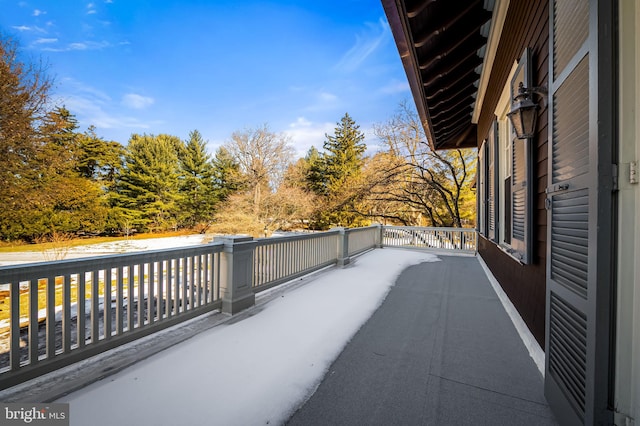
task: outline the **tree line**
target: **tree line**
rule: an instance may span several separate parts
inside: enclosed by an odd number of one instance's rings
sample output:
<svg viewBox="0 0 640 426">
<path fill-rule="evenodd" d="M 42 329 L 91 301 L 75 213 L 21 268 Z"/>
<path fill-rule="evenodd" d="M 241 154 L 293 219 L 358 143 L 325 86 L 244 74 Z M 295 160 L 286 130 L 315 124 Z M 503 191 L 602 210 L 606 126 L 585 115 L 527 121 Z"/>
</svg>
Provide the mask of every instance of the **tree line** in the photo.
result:
<svg viewBox="0 0 640 426">
<path fill-rule="evenodd" d="M 471 150 L 430 151 L 415 111 L 403 103 L 393 117 L 375 127 L 375 135 L 384 147 L 371 156 L 366 154 L 365 135 L 348 112 L 337 122 L 333 134 L 326 134 L 322 150 L 312 147 L 304 158 L 297 159 L 287 135 L 271 131 L 267 124 L 235 132 L 211 155 L 207 150 L 207 143 L 198 130 L 193 130 L 185 139 L 169 134 L 132 134 L 126 145 L 100 138 L 93 126 L 81 133 L 75 115 L 63 106 L 50 104 L 51 82 L 42 63 L 22 61 L 16 42 L 0 32 L 0 240 L 38 241 L 62 233 L 74 235 L 126 235 L 136 232 L 160 232 L 183 229 L 199 232 L 240 233 L 267 235 L 278 229 L 327 229 L 334 226 L 362 226 L 375 221 L 405 225 L 458 226 L 471 225 L 474 220 L 475 198 L 472 186 L 475 175 L 475 155 Z"/>
</svg>

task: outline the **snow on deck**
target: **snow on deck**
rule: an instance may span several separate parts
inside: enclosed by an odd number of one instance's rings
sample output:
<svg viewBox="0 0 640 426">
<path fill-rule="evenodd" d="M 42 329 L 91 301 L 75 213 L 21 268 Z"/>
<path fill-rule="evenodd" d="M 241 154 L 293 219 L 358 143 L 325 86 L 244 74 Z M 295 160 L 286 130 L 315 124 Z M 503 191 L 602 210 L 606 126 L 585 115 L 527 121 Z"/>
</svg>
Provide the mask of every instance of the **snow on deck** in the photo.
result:
<svg viewBox="0 0 640 426">
<path fill-rule="evenodd" d="M 308 278 L 305 285 L 288 290 L 266 304 L 253 308 L 254 314 L 245 319 L 217 326 L 114 375 L 60 399 L 71 404 L 70 419 L 72 425 L 201 425 L 205 424 L 238 425 L 281 424 L 313 393 L 330 365 L 352 337 L 382 302 L 401 271 L 410 265 L 439 260 L 435 255 L 398 249 L 375 250 L 357 258 L 347 268 L 330 270 Z"/>
</svg>

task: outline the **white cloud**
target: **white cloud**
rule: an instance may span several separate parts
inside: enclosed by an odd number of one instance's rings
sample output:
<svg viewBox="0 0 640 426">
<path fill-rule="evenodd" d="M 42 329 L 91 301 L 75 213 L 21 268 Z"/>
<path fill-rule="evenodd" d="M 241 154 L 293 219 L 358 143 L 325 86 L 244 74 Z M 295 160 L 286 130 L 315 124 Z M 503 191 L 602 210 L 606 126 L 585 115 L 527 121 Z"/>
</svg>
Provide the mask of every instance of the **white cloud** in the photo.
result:
<svg viewBox="0 0 640 426">
<path fill-rule="evenodd" d="M 72 113 L 76 115 L 81 126 L 86 126 L 93 125 L 100 129 L 126 129 L 132 132 L 145 132 L 163 123 L 159 121 L 144 120 L 129 113 L 125 115 L 122 110 L 119 102 L 114 102 L 111 97 L 101 90 L 83 83 L 79 81 L 67 78 L 62 80 L 62 84 L 67 93 L 62 95 L 59 100 L 55 100 L 57 104 L 64 104 Z M 126 143 L 126 140 L 118 140 L 122 143 Z"/>
<path fill-rule="evenodd" d="M 86 42 L 75 42 L 77 43 L 72 43 L 68 45 L 68 48 L 71 50 L 88 50 L 90 45 Z"/>
<path fill-rule="evenodd" d="M 395 94 L 405 92 L 410 90 L 410 87 L 407 81 L 402 81 L 394 80 L 386 85 L 381 87 L 379 91 L 384 94 Z"/>
<path fill-rule="evenodd" d="M 315 123 L 310 121 L 304 117 L 298 117 L 295 122 L 289 124 L 287 129 L 282 132 L 290 138 L 293 146 L 296 151 L 296 156 L 300 158 L 306 155 L 311 146 L 315 146 L 318 150 L 322 150 L 325 139 L 325 134 L 329 134 L 333 132 L 335 125 L 334 123 Z"/>
<path fill-rule="evenodd" d="M 122 101 L 123 105 L 133 109 L 143 109 L 153 104 L 155 101 L 153 98 L 140 95 L 138 94 L 130 93 L 124 95 Z"/>
<path fill-rule="evenodd" d="M 110 102 L 111 98 L 104 92 L 98 89 L 71 78 L 66 78 L 62 80 L 62 82 L 66 88 L 67 87 L 80 96 L 84 98 L 90 98 L 94 102 L 99 103 L 103 103 Z"/>
<path fill-rule="evenodd" d="M 59 40 L 56 38 L 39 38 L 32 43 L 35 44 L 46 44 L 55 43 Z"/>
<path fill-rule="evenodd" d="M 48 32 L 47 30 L 38 26 L 37 26 L 18 25 L 20 26 L 12 26 L 13 29 L 22 32 L 34 32 L 38 33 L 47 34 Z M 54 25 L 52 21 L 48 21 L 45 25 L 48 27 L 52 27 Z"/>
<path fill-rule="evenodd" d="M 295 122 L 290 124 L 289 126 L 290 128 L 303 127 L 308 127 L 312 125 L 312 123 L 304 117 L 298 117 Z"/>
<path fill-rule="evenodd" d="M 356 35 L 356 42 L 343 56 L 340 60 L 334 67 L 335 70 L 342 72 L 355 72 L 367 58 L 375 52 L 385 39 L 391 37 L 390 29 L 388 23 L 381 18 L 377 24 L 367 24 L 367 30 L 360 34 Z"/>
<path fill-rule="evenodd" d="M 331 93 L 325 92 L 320 92 L 318 96 L 320 100 L 324 101 L 325 102 L 332 102 L 337 100 L 338 98 L 339 97 Z"/>
<path fill-rule="evenodd" d="M 99 42 L 93 41 L 85 41 L 81 42 L 77 42 L 71 43 L 66 46 L 59 48 L 45 48 L 42 50 L 54 52 L 72 51 L 99 50 L 111 46 L 110 42 L 104 41 Z"/>
<path fill-rule="evenodd" d="M 76 95 L 68 95 L 64 97 L 64 104 L 72 113 L 77 114 L 79 122 L 86 126 L 93 125 L 99 129 L 131 129 L 132 132 L 144 132 L 162 123 L 156 121 L 145 121 L 129 115 L 123 115 L 109 111 L 113 106 L 109 104 L 100 102 L 96 102 L 93 98 Z M 120 140 L 121 143 L 126 143 L 126 140 Z"/>
<path fill-rule="evenodd" d="M 35 9 L 33 12 L 33 16 L 35 16 L 36 17 L 47 13 L 46 11 L 38 10 L 40 9 Z"/>
<path fill-rule="evenodd" d="M 308 104 L 302 110 L 306 112 L 316 112 L 333 110 L 340 106 L 341 102 L 339 96 L 326 90 L 312 91 L 311 90 L 300 96 L 307 100 Z"/>
</svg>

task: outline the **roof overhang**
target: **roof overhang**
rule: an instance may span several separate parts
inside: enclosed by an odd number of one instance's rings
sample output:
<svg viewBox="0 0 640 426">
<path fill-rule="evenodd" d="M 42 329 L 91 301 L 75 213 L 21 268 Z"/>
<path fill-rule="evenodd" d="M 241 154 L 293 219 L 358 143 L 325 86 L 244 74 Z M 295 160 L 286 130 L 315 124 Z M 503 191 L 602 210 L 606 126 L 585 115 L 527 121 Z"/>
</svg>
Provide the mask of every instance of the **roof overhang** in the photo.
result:
<svg viewBox="0 0 640 426">
<path fill-rule="evenodd" d="M 434 150 L 477 147 L 477 130 L 474 118 L 481 81 L 480 76 L 486 65 L 487 44 L 491 30 L 493 9 L 495 0 L 471 0 L 467 1 L 451 0 L 381 0 L 399 51 L 417 109 L 430 145 Z"/>
</svg>

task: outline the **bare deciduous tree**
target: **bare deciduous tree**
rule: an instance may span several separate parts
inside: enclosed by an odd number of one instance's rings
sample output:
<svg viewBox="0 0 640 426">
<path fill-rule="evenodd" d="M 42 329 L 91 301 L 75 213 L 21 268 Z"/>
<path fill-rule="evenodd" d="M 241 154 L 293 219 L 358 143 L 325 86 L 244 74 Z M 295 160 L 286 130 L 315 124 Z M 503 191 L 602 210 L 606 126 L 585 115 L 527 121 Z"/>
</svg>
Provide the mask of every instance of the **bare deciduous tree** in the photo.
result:
<svg viewBox="0 0 640 426">
<path fill-rule="evenodd" d="M 225 146 L 237 162 L 253 195 L 253 213 L 258 217 L 264 191 L 271 192 L 275 191 L 281 182 L 286 171 L 292 161 L 294 153 L 293 149 L 289 144 L 289 139 L 284 135 L 271 132 L 266 124 L 254 129 L 249 129 L 232 133 L 231 139 Z"/>
<path fill-rule="evenodd" d="M 0 217 L 0 226 L 3 238 L 13 239 L 21 237 L 30 225 L 25 219 L 25 213 L 41 202 L 41 193 L 33 190 L 34 185 L 47 167 L 46 158 L 42 158 L 41 147 L 38 136 L 38 127 L 47 112 L 49 93 L 52 81 L 46 74 L 46 66 L 40 61 L 23 61 L 24 57 L 19 51 L 17 42 L 0 30 L 0 189 L 0 203 L 2 210 Z"/>
<path fill-rule="evenodd" d="M 471 188 L 475 174 L 475 155 L 472 149 L 458 149 L 442 151 L 433 151 L 428 145 L 420 122 L 415 112 L 404 102 L 395 116 L 387 122 L 375 128 L 375 133 L 387 145 L 387 153 L 391 158 L 378 174 L 378 180 L 370 187 L 371 199 L 378 202 L 382 201 L 399 203 L 408 209 L 395 217 L 406 224 L 418 225 L 422 223 L 405 223 L 409 221 L 422 222 L 422 216 L 426 217 L 431 226 L 450 226 L 461 227 L 464 222 L 473 222 L 475 198 Z"/>
</svg>

